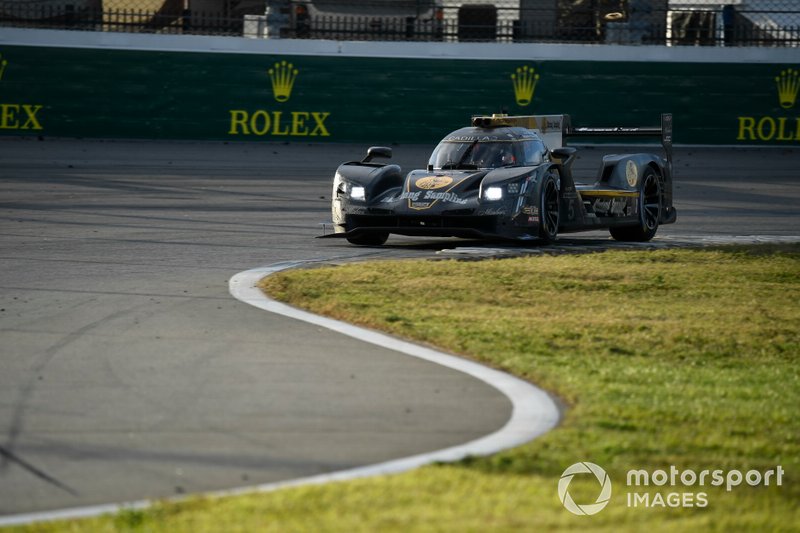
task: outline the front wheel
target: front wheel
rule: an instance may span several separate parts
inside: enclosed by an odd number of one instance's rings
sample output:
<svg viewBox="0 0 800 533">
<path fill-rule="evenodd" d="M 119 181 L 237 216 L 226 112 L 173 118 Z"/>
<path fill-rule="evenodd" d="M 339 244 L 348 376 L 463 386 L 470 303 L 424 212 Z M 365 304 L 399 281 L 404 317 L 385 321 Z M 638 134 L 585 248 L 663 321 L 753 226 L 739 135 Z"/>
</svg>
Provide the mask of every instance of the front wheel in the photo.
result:
<svg viewBox="0 0 800 533">
<path fill-rule="evenodd" d="M 558 182 L 559 176 L 557 172 L 551 170 L 545 175 L 540 188 L 539 207 L 539 238 L 546 242 L 552 242 L 556 240 L 557 236 L 560 218 Z"/>
<path fill-rule="evenodd" d="M 610 234 L 615 240 L 629 242 L 646 242 L 651 240 L 655 235 L 658 229 L 661 216 L 661 190 L 660 179 L 657 172 L 653 168 L 648 167 L 642 179 L 638 203 L 639 211 L 639 225 L 610 228 Z"/>
<path fill-rule="evenodd" d="M 368 233 L 361 233 L 351 236 L 346 237 L 347 241 L 352 244 L 366 246 L 381 246 L 388 240 L 389 234 L 386 232 L 370 232 Z"/>
</svg>

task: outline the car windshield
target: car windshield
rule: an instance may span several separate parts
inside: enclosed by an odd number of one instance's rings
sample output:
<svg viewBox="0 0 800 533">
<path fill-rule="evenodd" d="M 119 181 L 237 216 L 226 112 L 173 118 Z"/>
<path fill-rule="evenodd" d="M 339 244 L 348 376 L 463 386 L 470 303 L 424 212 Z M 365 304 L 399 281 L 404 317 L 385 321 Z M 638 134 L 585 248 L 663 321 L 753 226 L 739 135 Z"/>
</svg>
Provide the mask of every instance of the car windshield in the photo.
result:
<svg viewBox="0 0 800 533">
<path fill-rule="evenodd" d="M 489 169 L 514 166 L 534 166 L 542 163 L 546 156 L 546 149 L 540 140 L 527 140 L 523 142 L 496 141 L 492 142 L 471 141 L 465 142 L 444 141 L 439 144 L 433 152 L 429 161 L 429 165 L 436 169 Z"/>
</svg>

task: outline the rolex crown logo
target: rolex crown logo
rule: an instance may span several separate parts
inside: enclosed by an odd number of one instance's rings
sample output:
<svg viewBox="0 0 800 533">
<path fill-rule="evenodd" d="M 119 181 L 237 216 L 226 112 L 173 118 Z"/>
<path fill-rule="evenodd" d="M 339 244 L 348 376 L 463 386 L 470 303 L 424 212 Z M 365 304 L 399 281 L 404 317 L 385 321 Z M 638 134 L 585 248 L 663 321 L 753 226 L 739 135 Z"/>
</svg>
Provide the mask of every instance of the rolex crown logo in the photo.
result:
<svg viewBox="0 0 800 533">
<path fill-rule="evenodd" d="M 289 100 L 294 83 L 299 71 L 294 68 L 293 64 L 282 61 L 275 64 L 268 72 L 270 76 L 271 80 L 274 98 L 279 102 L 285 102 Z"/>
<path fill-rule="evenodd" d="M 787 109 L 794 107 L 800 87 L 800 71 L 793 69 L 782 70 L 780 75 L 775 78 L 780 104 L 782 108 Z"/>
<path fill-rule="evenodd" d="M 539 79 L 539 74 L 536 73 L 534 68 L 526 66 L 516 68 L 516 73 L 511 75 L 517 105 L 526 106 L 530 104 L 533 98 L 536 85 Z"/>
</svg>

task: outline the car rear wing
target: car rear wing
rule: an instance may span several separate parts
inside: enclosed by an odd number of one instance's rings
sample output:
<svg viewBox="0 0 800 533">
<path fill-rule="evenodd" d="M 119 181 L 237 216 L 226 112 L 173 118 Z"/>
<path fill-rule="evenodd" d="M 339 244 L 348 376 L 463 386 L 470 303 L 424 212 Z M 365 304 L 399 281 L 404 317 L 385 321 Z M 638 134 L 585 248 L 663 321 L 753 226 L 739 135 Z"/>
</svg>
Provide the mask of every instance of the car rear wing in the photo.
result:
<svg viewBox="0 0 800 533">
<path fill-rule="evenodd" d="M 567 126 L 564 130 L 564 138 L 596 137 L 643 137 L 660 138 L 670 169 L 672 165 L 672 138 L 673 122 L 671 113 L 665 113 L 661 115 L 661 123 L 660 127 L 586 127 L 574 128 L 569 125 L 569 120 L 566 121 Z"/>
<path fill-rule="evenodd" d="M 516 116 L 501 115 L 483 116 L 473 116 L 472 121 L 473 126 L 482 127 L 514 126 L 535 130 L 550 150 L 566 146 L 568 138 L 629 137 L 647 137 L 660 138 L 670 169 L 672 164 L 672 113 L 661 114 L 661 126 L 654 127 L 572 127 L 570 115 L 538 115 Z"/>
</svg>

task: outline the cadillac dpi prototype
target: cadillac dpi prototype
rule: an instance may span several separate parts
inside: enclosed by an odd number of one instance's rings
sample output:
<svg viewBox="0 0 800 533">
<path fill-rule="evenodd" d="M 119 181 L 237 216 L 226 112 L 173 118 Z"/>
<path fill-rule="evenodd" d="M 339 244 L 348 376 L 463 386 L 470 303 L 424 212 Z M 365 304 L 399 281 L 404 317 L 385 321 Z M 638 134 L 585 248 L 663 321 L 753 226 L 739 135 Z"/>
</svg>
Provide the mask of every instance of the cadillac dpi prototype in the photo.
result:
<svg viewBox="0 0 800 533">
<path fill-rule="evenodd" d="M 425 169 L 412 171 L 405 176 L 398 165 L 375 163 L 374 158 L 391 158 L 391 148 L 371 146 L 364 160 L 340 164 L 335 174 L 332 197 L 333 237 L 344 237 L 351 243 L 359 245 L 382 245 L 390 234 L 417 236 L 449 236 L 473 238 L 554 241 L 558 234 L 607 228 L 615 240 L 645 242 L 653 238 L 660 224 L 675 223 L 677 214 L 672 201 L 672 115 L 664 114 L 659 128 L 571 128 L 569 115 L 529 116 L 494 115 L 473 117 L 471 126 L 449 133 L 434 150 Z M 647 153 L 605 155 L 593 183 L 577 183 L 571 171 L 577 148 L 565 146 L 567 138 L 601 136 L 659 136 L 666 156 Z"/>
</svg>

